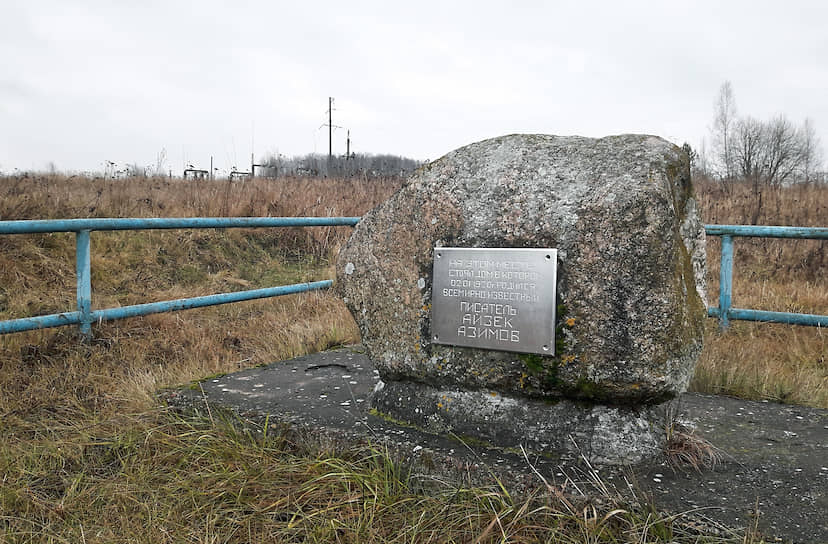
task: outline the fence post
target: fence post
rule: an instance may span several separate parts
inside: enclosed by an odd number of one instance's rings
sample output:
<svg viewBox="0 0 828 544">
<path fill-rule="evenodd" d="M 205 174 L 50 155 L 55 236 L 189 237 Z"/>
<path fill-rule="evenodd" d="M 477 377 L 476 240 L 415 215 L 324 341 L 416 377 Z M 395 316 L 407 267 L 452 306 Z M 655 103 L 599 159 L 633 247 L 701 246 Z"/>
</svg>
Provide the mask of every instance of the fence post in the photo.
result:
<svg viewBox="0 0 828 544">
<path fill-rule="evenodd" d="M 76 270 L 77 292 L 77 309 L 80 314 L 80 332 L 84 341 L 90 341 L 92 337 L 91 328 L 92 319 L 91 314 L 91 268 L 90 245 L 90 230 L 79 230 L 76 234 Z"/>
<path fill-rule="evenodd" d="M 732 290 L 733 248 L 733 236 L 724 234 L 721 238 L 720 284 L 719 289 L 719 330 L 725 330 L 728 326 L 732 295 Z"/>
</svg>

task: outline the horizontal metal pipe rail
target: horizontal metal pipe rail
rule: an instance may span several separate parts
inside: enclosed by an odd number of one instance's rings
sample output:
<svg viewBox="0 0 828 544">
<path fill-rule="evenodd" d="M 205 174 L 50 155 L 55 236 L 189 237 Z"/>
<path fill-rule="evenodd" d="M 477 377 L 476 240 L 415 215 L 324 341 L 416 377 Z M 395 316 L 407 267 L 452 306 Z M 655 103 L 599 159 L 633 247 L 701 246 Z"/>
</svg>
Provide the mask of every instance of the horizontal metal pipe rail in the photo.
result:
<svg viewBox="0 0 828 544">
<path fill-rule="evenodd" d="M 94 231 L 136 230 L 217 228 L 301 227 L 320 226 L 355 226 L 361 217 L 218 217 L 214 218 L 195 217 L 193 218 L 96 218 L 53 220 L 30 220 L 0 221 L 0 234 L 13 234 Z"/>
<path fill-rule="evenodd" d="M 328 288 L 332 285 L 332 280 L 327 280 L 236 292 L 165 301 L 98 310 L 91 310 L 91 276 L 90 235 L 92 231 L 163 229 L 294 227 L 327 226 L 355 226 L 360 217 L 239 217 L 235 218 L 102 218 L 55 220 L 34 220 L 0 221 L 0 234 L 22 234 L 64 232 L 76 232 L 76 261 L 77 311 L 0 321 L 0 334 L 68 325 L 79 325 L 81 333 L 87 339 L 91 337 L 91 323 L 125 318 L 278 296 Z"/>
<path fill-rule="evenodd" d="M 181 299 L 99 310 L 91 310 L 91 278 L 90 233 L 94 231 L 218 228 L 247 228 L 337 226 L 356 226 L 360 217 L 235 217 L 231 218 L 92 218 L 84 219 L 0 221 L 0 234 L 21 234 L 67 232 L 76 232 L 77 311 L 0 321 L 0 334 L 68 325 L 79 325 L 82 335 L 91 337 L 91 323 L 98 321 L 111 320 L 284 295 L 329 288 L 333 284 L 330 280 Z M 708 316 L 718 318 L 722 329 L 727 327 L 730 319 L 772 322 L 816 326 L 828 326 L 828 316 L 823 315 L 777 312 L 732 308 L 733 237 L 764 237 L 810 239 L 828 239 L 828 228 L 732 225 L 705 225 L 706 234 L 722 237 L 720 276 L 719 307 L 708 309 Z"/>
<path fill-rule="evenodd" d="M 732 308 L 732 277 L 733 273 L 734 237 L 755 237 L 801 239 L 828 239 L 828 228 L 818 228 L 774 226 L 726 225 L 705 225 L 706 235 L 721 236 L 721 255 L 719 293 L 719 306 L 708 310 L 708 316 L 718 318 L 721 330 L 728 328 L 729 320 L 744 320 L 824 327 L 828 325 L 828 315 L 823 315 L 765 311 L 746 309 Z"/>
</svg>

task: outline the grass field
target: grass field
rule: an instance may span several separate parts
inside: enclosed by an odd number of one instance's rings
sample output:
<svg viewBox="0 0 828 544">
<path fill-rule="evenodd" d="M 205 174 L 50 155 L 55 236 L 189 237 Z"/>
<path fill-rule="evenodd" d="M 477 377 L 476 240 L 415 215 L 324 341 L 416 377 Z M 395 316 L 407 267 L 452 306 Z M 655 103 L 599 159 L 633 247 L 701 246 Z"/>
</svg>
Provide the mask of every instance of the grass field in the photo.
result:
<svg viewBox="0 0 828 544">
<path fill-rule="evenodd" d="M 83 346 L 72 327 L 0 336 L 0 542 L 462 542 L 759 542 L 749 531 L 700 540 L 684 519 L 613 502 L 588 503 L 558 494 L 519 500 L 498 488 L 457 490 L 421 495 L 408 488 L 404 472 L 382 453 L 366 448 L 339 451 L 299 442 L 272 428 L 265 437 L 239 429 L 230 422 L 182 419 L 158 407 L 152 393 L 161 388 L 356 341 L 359 333 L 341 302 L 325 292 L 105 323 L 95 327 L 95 342 Z M 331 258 L 351 229 L 341 228 L 94 233 L 92 237 L 93 307 L 105 307 L 332 277 Z M 0 180 L 1 219 L 152 216 L 361 215 L 391 194 L 400 184 L 399 180 L 256 180 L 248 183 L 220 181 L 192 183 L 163 179 L 111 180 L 56 176 L 23 176 Z M 727 333 L 719 333 L 710 319 L 705 349 L 692 386 L 696 390 L 828 407 L 827 344 L 823 329 L 735 322 Z M 733 305 L 751 308 L 828 314 L 825 242 L 738 240 Z M 0 236 L 0 319 L 63 311 L 74 308 L 74 237 L 68 234 Z M 828 216 L 828 186 L 768 189 L 757 223 L 816 226 Z M 719 187 L 706 181 L 696 187 L 705 223 L 742 223 L 756 214 L 754 196 L 737 185 L 732 194 L 720 194 Z M 711 300 L 715 303 L 718 244 L 709 241 Z"/>
<path fill-rule="evenodd" d="M 821 328 L 745 322 L 733 322 L 727 333 L 717 334 L 714 320 L 709 320 L 705 348 L 690 388 L 697 391 L 726 394 L 752 399 L 761 399 L 828 408 L 828 334 Z M 735 239 L 733 307 L 819 314 L 828 314 L 828 242 L 815 240 L 740 239 Z M 815 227 L 828 225 L 828 186 L 804 186 L 766 188 L 756 224 Z M 697 182 L 696 190 L 704 222 L 718 224 L 747 224 L 756 212 L 757 198 L 746 185 L 736 185 L 729 195 L 716 182 Z M 717 305 L 720 240 L 715 237 L 708 237 L 708 261 L 709 303 Z"/>
</svg>

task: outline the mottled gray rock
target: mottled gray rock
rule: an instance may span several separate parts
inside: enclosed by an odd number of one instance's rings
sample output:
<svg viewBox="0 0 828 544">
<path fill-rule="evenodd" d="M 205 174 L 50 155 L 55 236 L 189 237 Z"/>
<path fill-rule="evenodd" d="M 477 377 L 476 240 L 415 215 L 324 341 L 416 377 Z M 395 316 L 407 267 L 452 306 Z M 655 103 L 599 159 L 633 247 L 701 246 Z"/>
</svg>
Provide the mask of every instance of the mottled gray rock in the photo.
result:
<svg viewBox="0 0 828 544">
<path fill-rule="evenodd" d="M 662 402 L 685 390 L 700 350 L 705 309 L 695 283 L 703 290 L 704 238 L 692 196 L 687 156 L 677 147 L 654 136 L 628 135 L 597 139 L 535 135 L 511 135 L 476 143 L 452 152 L 417 171 L 397 194 L 364 217 L 340 254 L 337 266 L 337 287 L 360 327 L 363 343 L 386 381 L 412 380 L 443 388 L 490 389 L 508 394 L 546 398 L 568 397 L 612 404 Z M 559 249 L 559 324 L 555 358 L 432 344 L 430 340 L 432 248 L 437 247 L 551 247 Z"/>
<path fill-rule="evenodd" d="M 337 262 L 337 288 L 359 325 L 364 346 L 386 385 L 372 401 L 379 410 L 433 431 L 471 432 L 491 424 L 498 430 L 479 431 L 482 439 L 510 447 L 525 443 L 568 450 L 569 436 L 579 437 L 597 462 L 627 462 L 642 458 L 660 443 L 658 406 L 685 391 L 701 348 L 705 307 L 699 294 L 704 292 L 704 233 L 692 195 L 687 157 L 678 147 L 654 136 L 628 135 L 597 139 L 535 135 L 512 135 L 476 143 L 454 151 L 417 171 L 396 195 L 362 218 Z M 432 344 L 431 322 L 432 252 L 434 247 L 558 248 L 558 311 L 555 357 Z M 456 410 L 437 409 L 441 396 L 454 399 Z"/>
</svg>

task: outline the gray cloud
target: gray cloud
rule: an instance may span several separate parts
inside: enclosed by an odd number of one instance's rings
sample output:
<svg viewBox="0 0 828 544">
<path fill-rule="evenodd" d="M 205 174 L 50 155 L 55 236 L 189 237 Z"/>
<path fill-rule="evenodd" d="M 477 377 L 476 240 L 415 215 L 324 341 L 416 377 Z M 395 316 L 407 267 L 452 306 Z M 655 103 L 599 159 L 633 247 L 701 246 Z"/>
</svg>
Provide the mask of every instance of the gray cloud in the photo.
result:
<svg viewBox="0 0 828 544">
<path fill-rule="evenodd" d="M 258 155 L 270 150 L 288 154 L 327 151 L 326 131 L 320 130 L 329 95 L 336 97 L 335 123 L 350 129 L 356 150 L 432 159 L 462 144 L 505 133 L 523 132 L 598 135 L 625 132 L 648 132 L 697 145 L 706 133 L 717 88 L 726 79 L 732 80 L 740 110 L 762 118 L 782 111 L 796 121 L 811 117 L 824 142 L 828 142 L 828 107 L 823 97 L 828 79 L 828 42 L 822 27 L 828 10 L 817 2 L 715 2 L 689 3 L 637 2 L 423 2 L 400 5 L 384 2 L 170 2 L 38 1 L 11 0 L 3 5 L 0 21 L 0 170 L 42 168 L 51 160 L 64 169 L 95 170 L 106 160 L 151 164 L 162 147 L 176 172 L 185 161 L 204 165 L 212 154 L 220 168 L 246 164 L 253 145 Z M 345 131 L 336 133 L 335 152 L 344 152 Z"/>
</svg>

